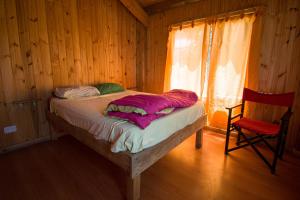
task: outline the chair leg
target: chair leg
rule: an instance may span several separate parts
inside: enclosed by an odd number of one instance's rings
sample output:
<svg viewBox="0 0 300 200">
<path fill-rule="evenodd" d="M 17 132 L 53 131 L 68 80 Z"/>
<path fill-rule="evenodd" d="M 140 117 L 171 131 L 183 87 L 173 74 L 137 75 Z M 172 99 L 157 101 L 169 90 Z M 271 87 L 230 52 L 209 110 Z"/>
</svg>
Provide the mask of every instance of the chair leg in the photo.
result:
<svg viewBox="0 0 300 200">
<path fill-rule="evenodd" d="M 230 125 L 228 129 L 227 127 L 226 138 L 225 149 L 225 153 L 227 156 L 228 152 L 229 141 L 230 135 Z"/>
<path fill-rule="evenodd" d="M 238 147 L 240 144 L 240 138 L 241 134 L 240 136 L 240 130 L 238 130 L 238 132 L 236 144 Z"/>
<path fill-rule="evenodd" d="M 231 119 L 232 109 L 229 109 L 228 118 L 227 127 L 226 136 L 225 151 L 226 156 L 228 153 L 228 149 L 230 134 L 231 123 Z"/>
<path fill-rule="evenodd" d="M 285 139 L 286 139 L 284 135 L 282 138 L 282 139 L 280 147 L 279 156 L 280 159 L 283 159 L 283 156 L 285 148 L 285 143 L 286 143 Z"/>
<path fill-rule="evenodd" d="M 247 137 L 243 134 L 241 134 L 241 135 L 252 148 L 256 153 L 265 163 L 271 170 L 272 168 L 272 166 L 268 161 L 262 154 L 255 146 L 254 143 L 253 143 L 247 139 Z"/>
<path fill-rule="evenodd" d="M 276 170 L 277 161 L 280 155 L 282 143 L 282 134 L 280 134 L 277 141 L 276 149 L 275 149 L 273 161 L 271 169 L 271 173 L 274 174 L 275 174 Z"/>
</svg>

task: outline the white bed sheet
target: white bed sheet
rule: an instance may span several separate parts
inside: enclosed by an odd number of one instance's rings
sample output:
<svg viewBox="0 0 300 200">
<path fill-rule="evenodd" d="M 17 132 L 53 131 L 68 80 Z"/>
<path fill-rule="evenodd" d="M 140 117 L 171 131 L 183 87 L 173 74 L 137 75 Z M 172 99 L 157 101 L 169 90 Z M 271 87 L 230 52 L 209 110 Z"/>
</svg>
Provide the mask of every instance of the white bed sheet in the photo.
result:
<svg viewBox="0 0 300 200">
<path fill-rule="evenodd" d="M 191 107 L 180 109 L 166 116 L 152 122 L 146 129 L 142 129 L 126 121 L 111 118 L 103 115 L 103 112 L 109 103 L 114 100 L 128 95 L 141 94 L 141 92 L 126 90 L 127 91 L 95 97 L 89 97 L 77 99 L 61 99 L 55 98 L 51 99 L 50 105 L 51 111 L 73 125 L 88 131 L 90 133 L 97 139 L 101 139 L 111 142 L 111 152 L 128 151 L 132 153 L 136 153 L 144 149 L 157 144 L 166 139 L 175 132 L 194 122 L 205 113 L 203 104 L 199 101 Z"/>
</svg>

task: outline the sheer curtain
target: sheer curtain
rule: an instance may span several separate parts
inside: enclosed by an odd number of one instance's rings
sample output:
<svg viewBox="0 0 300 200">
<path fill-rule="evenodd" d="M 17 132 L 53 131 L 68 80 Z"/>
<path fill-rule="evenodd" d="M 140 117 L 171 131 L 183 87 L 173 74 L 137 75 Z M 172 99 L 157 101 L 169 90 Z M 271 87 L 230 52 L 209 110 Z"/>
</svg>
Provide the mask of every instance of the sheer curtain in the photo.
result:
<svg viewBox="0 0 300 200">
<path fill-rule="evenodd" d="M 205 65 L 203 57 L 207 52 L 206 43 L 207 45 L 206 31 L 207 32 L 205 23 L 199 23 L 192 26 L 186 25 L 183 29 L 175 28 L 171 30 L 169 34 L 168 49 L 166 66 L 165 75 L 165 79 L 164 90 L 167 91 L 170 89 L 183 89 L 190 90 L 196 92 L 200 97 L 204 87 L 205 75 Z"/>
<path fill-rule="evenodd" d="M 208 116 L 208 122 L 210 126 L 225 129 L 227 120 L 227 112 L 225 107 L 241 102 L 243 89 L 245 85 L 249 51 L 251 40 L 252 28 L 255 18 L 255 14 L 243 16 L 232 17 L 221 20 L 219 19 L 209 24 L 204 21 L 194 26 L 187 26 L 181 29 L 172 29 L 169 34 L 168 47 L 165 75 L 164 90 L 177 88 L 195 91 L 204 102 Z"/>
<path fill-rule="evenodd" d="M 210 68 L 208 80 L 208 85 L 206 103 L 206 108 L 208 116 L 209 125 L 218 128 L 225 129 L 227 124 L 227 110 L 224 108 L 241 102 L 242 95 L 246 76 L 248 61 L 249 49 L 251 41 L 252 28 L 255 17 L 255 15 L 246 15 L 248 16 L 231 18 L 224 20 L 217 20 L 215 24 L 213 24 L 213 34 L 210 59 Z"/>
</svg>

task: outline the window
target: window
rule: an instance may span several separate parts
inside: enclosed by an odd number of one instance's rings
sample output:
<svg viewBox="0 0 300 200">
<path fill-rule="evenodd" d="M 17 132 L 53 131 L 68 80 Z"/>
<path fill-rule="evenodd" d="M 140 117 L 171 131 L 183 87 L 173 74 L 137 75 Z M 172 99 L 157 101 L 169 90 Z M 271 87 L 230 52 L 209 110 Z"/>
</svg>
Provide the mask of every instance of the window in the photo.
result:
<svg viewBox="0 0 300 200">
<path fill-rule="evenodd" d="M 209 24 L 205 22 L 201 22 L 195 25 L 186 26 L 181 29 L 176 28 L 172 29 L 169 35 L 168 51 L 166 69 L 165 88 L 172 89 L 177 88 L 191 90 L 197 93 L 202 100 L 205 101 L 208 115 L 208 120 L 210 125 L 220 128 L 226 128 L 227 112 L 224 107 L 238 103 L 241 99 L 245 81 L 252 30 L 252 26 L 255 19 L 255 14 L 250 14 L 242 17 L 234 17 L 224 20 L 217 20 L 213 23 Z"/>
<path fill-rule="evenodd" d="M 171 76 L 171 81 L 170 88 L 173 89 L 177 88 L 178 89 L 183 89 L 190 90 L 196 92 L 200 96 L 201 89 L 200 84 L 201 86 L 201 76 L 202 54 L 202 46 L 204 34 L 204 24 L 203 26 L 199 26 L 192 28 L 188 28 L 181 30 L 175 31 L 175 40 L 173 54 L 173 62 Z"/>
</svg>

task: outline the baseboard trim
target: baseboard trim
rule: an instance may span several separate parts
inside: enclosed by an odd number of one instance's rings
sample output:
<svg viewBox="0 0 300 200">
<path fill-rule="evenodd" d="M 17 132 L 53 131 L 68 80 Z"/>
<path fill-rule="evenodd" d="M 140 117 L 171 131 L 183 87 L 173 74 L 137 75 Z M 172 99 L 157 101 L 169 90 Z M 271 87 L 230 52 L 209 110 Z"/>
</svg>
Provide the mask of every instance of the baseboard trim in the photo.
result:
<svg viewBox="0 0 300 200">
<path fill-rule="evenodd" d="M 46 136 L 38 138 L 22 143 L 13 145 L 6 147 L 0 149 L 0 154 L 3 154 L 13 151 L 20 149 L 36 144 L 49 141 L 51 140 L 50 136 Z"/>
<path fill-rule="evenodd" d="M 205 126 L 204 129 L 207 130 L 212 131 L 223 134 L 226 134 L 226 131 L 222 129 L 214 127 L 209 126 Z"/>
<path fill-rule="evenodd" d="M 209 126 L 205 126 L 204 129 L 205 130 L 211 131 L 225 135 L 226 135 L 226 130 L 214 127 Z M 237 135 L 237 132 L 233 131 L 232 130 L 230 135 L 234 137 L 238 136 Z"/>
</svg>

